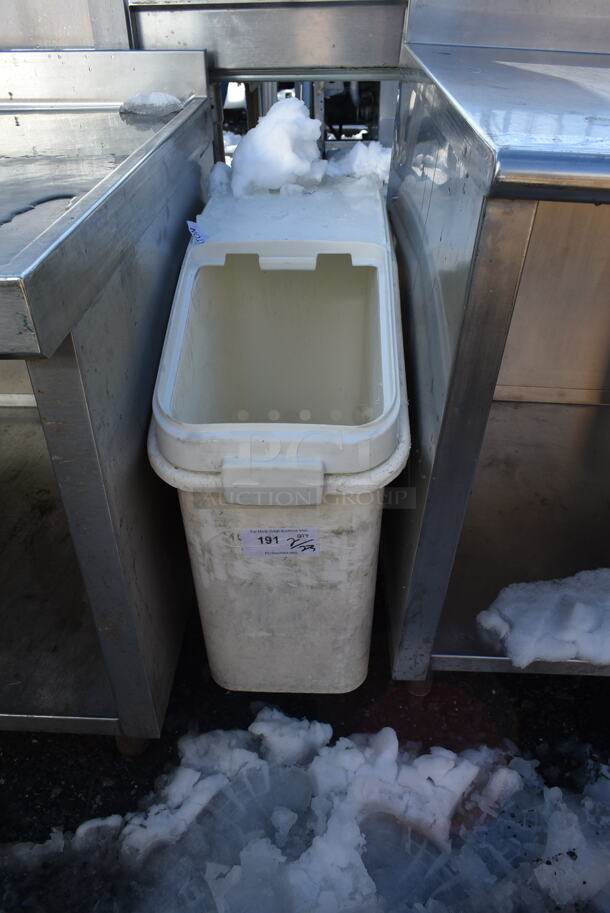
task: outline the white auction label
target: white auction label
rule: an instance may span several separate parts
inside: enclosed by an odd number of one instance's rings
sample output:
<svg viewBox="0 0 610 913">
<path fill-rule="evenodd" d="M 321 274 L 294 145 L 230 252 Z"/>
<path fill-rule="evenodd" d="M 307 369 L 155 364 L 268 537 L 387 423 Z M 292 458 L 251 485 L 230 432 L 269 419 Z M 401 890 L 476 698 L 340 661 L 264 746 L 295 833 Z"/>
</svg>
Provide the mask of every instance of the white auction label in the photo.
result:
<svg viewBox="0 0 610 913">
<path fill-rule="evenodd" d="M 316 556 L 320 555 L 319 542 L 319 528 L 282 528 L 278 529 L 240 529 L 240 538 L 243 555 L 250 557 L 261 556 Z"/>
</svg>

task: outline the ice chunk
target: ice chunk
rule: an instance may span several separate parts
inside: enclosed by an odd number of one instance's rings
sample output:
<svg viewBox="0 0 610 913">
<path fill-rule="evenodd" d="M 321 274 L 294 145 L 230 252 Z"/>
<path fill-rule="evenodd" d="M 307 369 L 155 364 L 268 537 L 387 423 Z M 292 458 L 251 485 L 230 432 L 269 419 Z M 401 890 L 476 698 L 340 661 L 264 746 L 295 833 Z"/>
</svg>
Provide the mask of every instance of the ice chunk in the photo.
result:
<svg viewBox="0 0 610 913">
<path fill-rule="evenodd" d="M 515 666 L 523 668 L 536 660 L 559 661 L 577 659 L 596 664 L 610 664 L 610 568 L 591 571 L 584 571 L 564 579 L 510 585 L 504 589 L 490 607 L 478 615 L 477 622 L 482 631 L 493 637 L 503 646 Z"/>
<path fill-rule="evenodd" d="M 249 732 L 234 730 L 215 730 L 201 735 L 186 735 L 179 740 L 178 749 L 183 764 L 203 774 L 224 773 L 229 778 L 233 778 L 244 769 L 250 767 L 262 767 L 264 763 L 257 753 L 257 741 Z"/>
<path fill-rule="evenodd" d="M 139 115 L 160 117 L 177 111 L 182 108 L 182 102 L 176 97 L 170 94 L 162 92 L 155 91 L 148 94 L 137 94 L 125 100 L 120 107 L 121 112 Z"/>
<path fill-rule="evenodd" d="M 376 777 L 359 772 L 351 787 L 352 794 L 357 795 L 362 808 L 391 815 L 406 826 L 416 830 L 440 846 L 448 844 L 451 820 L 459 802 L 475 781 L 480 769 L 467 760 L 459 758 L 455 755 L 451 758 L 434 749 L 430 754 L 417 759 L 413 764 L 401 766 L 394 784 L 385 782 Z"/>
<path fill-rule="evenodd" d="M 297 820 L 299 816 L 294 811 L 283 806 L 277 806 L 271 814 L 271 822 L 275 830 L 275 841 L 277 846 L 281 848 L 285 845 L 290 830 Z"/>
<path fill-rule="evenodd" d="M 106 843 L 117 836 L 123 826 L 123 819 L 121 815 L 116 814 L 105 818 L 100 818 L 92 819 L 81 824 L 76 830 L 72 839 L 71 848 L 79 852 L 95 850 L 102 843 Z"/>
<path fill-rule="evenodd" d="M 335 811 L 330 817 L 324 834 L 316 836 L 299 858 L 287 865 L 285 875 L 292 903 L 288 908 L 295 913 L 335 913 L 339 911 L 366 910 L 375 913 L 380 910 L 375 885 L 367 871 L 362 859 L 364 837 L 354 818 L 342 811 Z"/>
<path fill-rule="evenodd" d="M 315 794 L 321 796 L 332 793 L 340 793 L 346 791 L 357 771 L 361 769 L 366 762 L 364 752 L 357 747 L 354 739 L 341 738 L 332 748 L 322 748 L 314 759 L 309 769 L 313 781 Z"/>
<path fill-rule="evenodd" d="M 282 876 L 282 865 L 285 860 L 280 850 L 266 837 L 251 842 L 241 851 L 239 863 L 224 875 L 217 873 L 210 880 L 210 885 L 218 910 L 230 913 L 283 913 L 290 908 Z"/>
<path fill-rule="evenodd" d="M 272 763 L 287 764 L 299 764 L 310 760 L 324 746 L 329 742 L 332 736 L 332 728 L 327 724 L 289 718 L 275 708 L 263 708 L 249 728 L 249 732 L 261 738 L 263 756 Z"/>
<path fill-rule="evenodd" d="M 575 813 L 568 809 L 562 800 L 561 791 L 556 788 L 547 792 L 547 801 L 549 809 L 547 838 L 542 861 L 536 868 L 534 873 L 537 882 L 556 904 L 562 905 L 588 900 L 600 892 L 609 883 L 610 861 L 610 849 L 607 844 L 601 844 L 591 836 L 587 839 Z"/>
<path fill-rule="evenodd" d="M 388 183 L 391 161 L 391 149 L 383 146 L 378 141 L 368 142 L 359 141 L 354 143 L 348 152 L 337 155 L 329 161 L 328 170 L 328 177 L 376 177 L 379 181 Z"/>
<path fill-rule="evenodd" d="M 29 842 L 19 842 L 9 846 L 3 846 L 0 858 L 4 861 L 5 857 L 9 860 L 27 867 L 35 867 L 44 862 L 47 857 L 52 857 L 62 853 L 66 845 L 66 838 L 63 832 L 58 828 L 53 828 L 47 841 L 38 844 Z"/>
<path fill-rule="evenodd" d="M 450 854 L 411 828 L 406 827 L 391 816 L 383 814 L 372 814 L 362 821 L 361 828 L 366 841 L 362 859 L 379 893 L 390 911 L 407 909 L 405 900 L 412 904 L 425 902 L 453 873 L 447 870 Z"/>
<path fill-rule="evenodd" d="M 598 773 L 594 781 L 586 785 L 584 792 L 585 796 L 591 799 L 599 805 L 606 807 L 608 814 L 610 814 L 610 765 L 601 765 Z"/>
<path fill-rule="evenodd" d="M 224 774 L 219 773 L 204 778 L 196 774 L 196 780 L 186 768 L 179 767 L 166 789 L 163 797 L 164 801 L 155 804 L 147 811 L 126 816 L 126 822 L 120 836 L 122 858 L 132 863 L 139 863 L 153 851 L 160 847 L 176 843 L 184 834 L 213 796 L 228 782 Z M 191 784 L 187 792 L 187 784 Z"/>
<path fill-rule="evenodd" d="M 483 813 L 487 815 L 494 814 L 511 799 L 514 794 L 522 788 L 523 780 L 517 771 L 506 767 L 502 767 L 494 771 L 481 791 L 474 797 L 477 804 Z"/>
<path fill-rule="evenodd" d="M 235 150 L 232 166 L 232 188 L 235 196 L 240 197 L 261 190 L 278 190 L 285 184 L 315 185 L 320 182 L 326 172 L 326 163 L 322 161 L 317 143 L 321 130 L 320 120 L 311 119 L 304 103 L 296 98 L 288 98 L 275 103 L 266 115 L 260 119 L 258 124 L 245 135 Z"/>
<path fill-rule="evenodd" d="M 297 846 L 299 835 L 293 835 L 293 830 L 298 830 L 296 822 L 305 816 L 312 797 L 311 782 L 307 772 L 299 768 L 280 767 L 270 768 L 266 761 L 261 768 L 249 768 L 239 774 L 213 798 L 199 820 L 200 837 L 205 836 L 206 843 L 213 848 L 213 860 L 217 863 L 230 866 L 238 864 L 241 852 L 250 841 L 264 837 L 275 838 L 278 833 L 278 819 L 273 817 L 278 807 L 284 810 L 280 813 L 287 851 L 301 852 Z M 297 817 L 288 827 L 291 812 Z"/>
<path fill-rule="evenodd" d="M 181 762 L 175 771 L 159 779 L 146 810 L 82 823 L 72 838 L 58 831 L 42 846 L 20 845 L 0 849 L 0 909 L 42 909 L 52 913 L 78 908 L 79 913 L 159 913 L 431 913 L 546 913 L 554 909 L 610 911 L 610 768 L 596 762 L 588 771 L 591 781 L 583 797 L 565 796 L 557 789 L 545 791 L 534 763 L 519 758 L 513 745 L 508 752 L 481 747 L 457 754 L 438 746 L 423 754 L 415 744 L 401 751 L 393 729 L 343 738 L 330 746 L 330 726 L 289 718 L 276 709 L 264 708 L 249 731 L 221 731 L 185 736 L 179 743 Z"/>
</svg>

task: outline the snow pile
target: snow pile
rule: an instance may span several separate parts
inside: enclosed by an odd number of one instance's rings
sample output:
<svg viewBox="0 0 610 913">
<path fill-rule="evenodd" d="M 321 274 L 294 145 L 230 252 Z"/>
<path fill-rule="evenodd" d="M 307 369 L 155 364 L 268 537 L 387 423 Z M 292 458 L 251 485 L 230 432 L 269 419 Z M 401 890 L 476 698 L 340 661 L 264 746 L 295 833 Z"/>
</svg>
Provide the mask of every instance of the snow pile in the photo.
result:
<svg viewBox="0 0 610 913">
<path fill-rule="evenodd" d="M 332 913 L 519 913 L 524 910 L 539 913 L 594 899 L 596 911 L 610 910 L 610 790 L 600 781 L 591 785 L 581 803 L 566 799 L 558 789 L 545 790 L 532 762 L 508 758 L 497 750 L 482 748 L 457 754 L 439 747 L 423 754 L 413 745 L 401 751 L 393 729 L 331 741 L 332 729 L 326 724 L 290 719 L 277 710 L 265 708 L 247 731 L 218 731 L 184 737 L 179 744 L 181 766 L 160 782 L 145 811 L 86 822 L 71 838 L 56 831 L 44 846 L 19 845 L 0 857 L 5 886 L 0 898 L 2 910 L 39 908 L 34 901 L 40 892 L 47 913 L 68 908 L 102 913 Z"/>
<path fill-rule="evenodd" d="M 131 97 L 124 101 L 120 108 L 120 112 L 148 116 L 155 116 L 160 117 L 177 111 L 182 108 L 182 102 L 177 98 L 170 94 L 156 91 L 148 94 L 138 94 Z"/>
<path fill-rule="evenodd" d="M 330 160 L 328 167 L 328 177 L 368 177 L 372 176 L 377 178 L 381 181 L 387 183 L 389 176 L 391 161 L 391 149 L 383 146 L 377 141 L 367 143 L 361 142 L 354 143 L 348 152 L 337 156 Z"/>
<path fill-rule="evenodd" d="M 320 120 L 310 118 L 308 109 L 302 101 L 293 97 L 285 97 L 276 103 L 245 136 L 229 133 L 224 134 L 226 168 L 219 169 L 217 163 L 208 182 L 209 193 L 227 193 L 230 188 L 236 198 L 240 198 L 261 192 L 278 191 L 285 196 L 300 195 L 321 185 L 326 175 L 335 180 L 342 178 L 372 179 L 387 183 L 392 152 L 377 142 L 354 144 L 346 154 L 339 155 L 327 162 L 321 158 L 318 142 L 321 134 Z"/>
<path fill-rule="evenodd" d="M 522 669 L 536 660 L 559 661 L 578 659 L 598 665 L 610 664 L 610 568 L 591 571 L 584 571 L 565 579 L 511 585 L 502 590 L 490 608 L 477 615 L 477 622 L 483 633 L 492 636 L 498 647 L 503 646 L 514 665 Z"/>
<path fill-rule="evenodd" d="M 315 185 L 320 182 L 325 173 L 326 163 L 321 160 L 317 142 L 320 136 L 321 125 L 319 120 L 311 119 L 305 103 L 295 98 L 286 98 L 273 105 L 265 116 L 260 119 L 258 124 L 245 135 L 235 150 L 232 167 L 232 188 L 235 196 L 240 197 L 258 190 L 278 190 L 286 184 Z"/>
</svg>

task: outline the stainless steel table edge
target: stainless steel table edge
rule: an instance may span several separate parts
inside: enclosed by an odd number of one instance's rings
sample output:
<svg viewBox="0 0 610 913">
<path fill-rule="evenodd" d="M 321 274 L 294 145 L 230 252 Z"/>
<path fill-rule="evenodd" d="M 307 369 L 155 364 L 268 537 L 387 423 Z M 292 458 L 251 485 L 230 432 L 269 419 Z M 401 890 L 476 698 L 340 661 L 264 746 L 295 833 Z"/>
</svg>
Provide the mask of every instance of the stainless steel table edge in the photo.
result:
<svg viewBox="0 0 610 913">
<path fill-rule="evenodd" d="M 438 47 L 422 44 L 406 43 L 401 47 L 400 70 L 404 74 L 407 69 L 421 70 L 436 87 L 456 113 L 478 138 L 482 145 L 490 149 L 495 158 L 495 167 L 488 193 L 490 197 L 513 199 L 525 199 L 603 203 L 610 202 L 610 153 L 589 152 L 581 151 L 561 154 L 558 150 L 529 148 L 523 149 L 494 143 L 452 92 L 418 53 L 418 48 L 423 53 Z M 559 52 L 570 58 L 570 51 Z M 447 52 L 454 50 L 453 46 L 447 45 Z M 600 58 L 607 59 L 608 55 L 598 54 Z M 498 54 L 506 49 L 497 48 Z"/>
<path fill-rule="evenodd" d="M 198 116 L 209 102 L 206 98 L 193 98 L 187 102 L 184 108 L 152 137 L 132 153 L 109 175 L 100 181 L 68 210 L 64 215 L 45 230 L 12 261 L 10 271 L 0 277 L 0 283 L 5 290 L 4 295 L 23 296 L 23 321 L 31 322 L 33 340 L 20 347 L 9 345 L 6 339 L 0 339 L 0 357 L 50 356 L 83 314 L 99 289 L 88 288 L 80 297 L 72 293 L 65 309 L 60 309 L 56 299 L 45 300 L 44 292 L 47 287 L 45 273 L 52 255 L 62 249 L 62 270 L 70 269 L 65 258 L 81 258 L 81 249 L 69 250 L 73 234 L 84 222 L 89 222 L 92 233 L 96 231 L 95 221 L 105 203 L 109 202 L 124 183 L 168 142 L 175 141 L 176 134 Z M 42 290 L 42 294 L 33 288 L 35 282 Z"/>
</svg>

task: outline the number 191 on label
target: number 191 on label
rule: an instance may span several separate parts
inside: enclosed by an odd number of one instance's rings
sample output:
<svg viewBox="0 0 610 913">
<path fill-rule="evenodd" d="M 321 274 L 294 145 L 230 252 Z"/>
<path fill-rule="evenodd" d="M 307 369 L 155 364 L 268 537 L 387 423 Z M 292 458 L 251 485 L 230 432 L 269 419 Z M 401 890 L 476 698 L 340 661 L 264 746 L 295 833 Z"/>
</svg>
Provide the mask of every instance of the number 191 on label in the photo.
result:
<svg viewBox="0 0 610 913">
<path fill-rule="evenodd" d="M 319 537 L 319 528 L 310 528 L 252 529 L 242 529 L 239 533 L 240 542 L 243 555 L 249 557 L 271 557 L 275 556 L 306 557 L 315 557 L 320 554 Z"/>
</svg>

